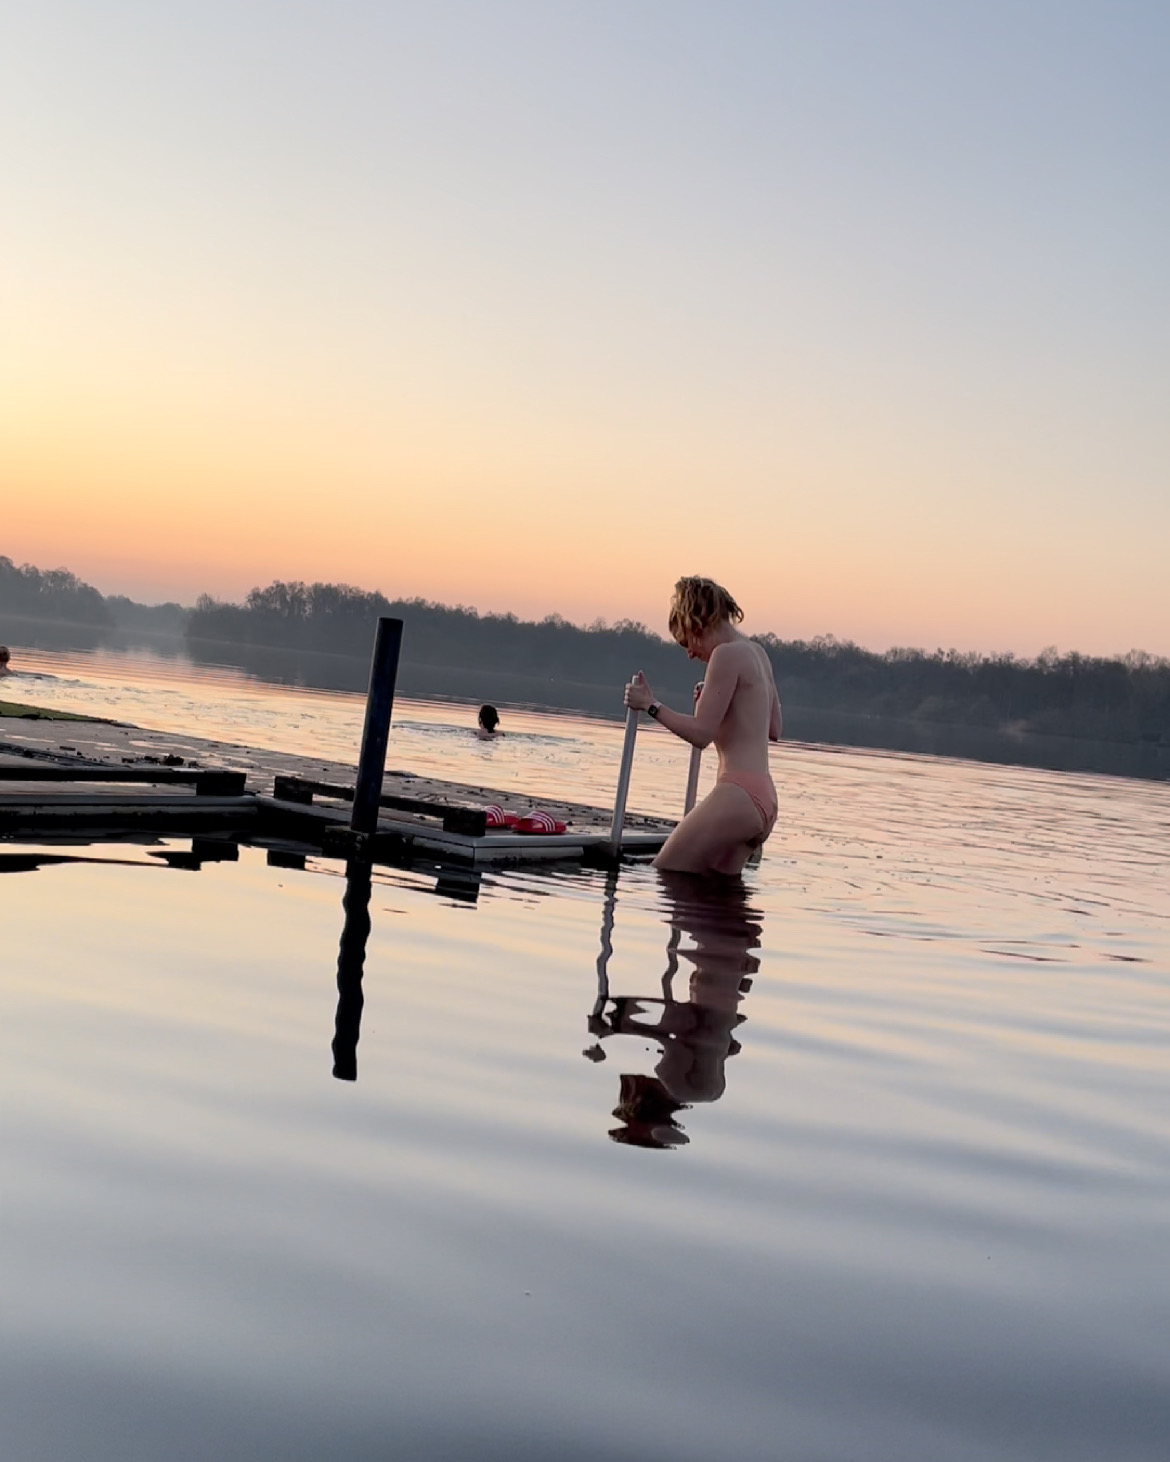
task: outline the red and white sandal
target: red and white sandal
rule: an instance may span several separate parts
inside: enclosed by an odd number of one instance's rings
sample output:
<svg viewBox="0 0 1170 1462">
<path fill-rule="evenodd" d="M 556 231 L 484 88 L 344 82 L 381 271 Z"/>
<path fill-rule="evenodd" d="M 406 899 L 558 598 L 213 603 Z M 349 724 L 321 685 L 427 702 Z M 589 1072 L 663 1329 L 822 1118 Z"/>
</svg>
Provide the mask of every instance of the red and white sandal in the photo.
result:
<svg viewBox="0 0 1170 1462">
<path fill-rule="evenodd" d="M 523 834 L 564 834 L 567 829 L 567 824 L 554 818 L 546 812 L 541 810 L 535 810 L 515 823 L 515 832 Z"/>
</svg>

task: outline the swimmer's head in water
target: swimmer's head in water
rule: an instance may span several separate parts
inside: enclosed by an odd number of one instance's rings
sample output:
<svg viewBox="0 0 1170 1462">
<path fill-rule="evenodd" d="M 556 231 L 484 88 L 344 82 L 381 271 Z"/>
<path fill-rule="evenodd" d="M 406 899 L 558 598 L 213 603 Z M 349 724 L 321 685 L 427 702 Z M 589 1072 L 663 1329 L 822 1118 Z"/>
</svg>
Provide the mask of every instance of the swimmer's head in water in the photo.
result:
<svg viewBox="0 0 1170 1462">
<path fill-rule="evenodd" d="M 480 727 L 489 732 L 494 732 L 499 722 L 499 716 L 495 707 L 490 704 L 485 704 L 479 709 L 478 718 Z"/>
<path fill-rule="evenodd" d="M 743 612 L 729 592 L 712 579 L 696 576 L 679 578 L 675 586 L 669 613 L 669 626 L 671 634 L 684 649 L 697 643 L 706 631 L 724 622 L 737 623 L 743 620 Z"/>
</svg>

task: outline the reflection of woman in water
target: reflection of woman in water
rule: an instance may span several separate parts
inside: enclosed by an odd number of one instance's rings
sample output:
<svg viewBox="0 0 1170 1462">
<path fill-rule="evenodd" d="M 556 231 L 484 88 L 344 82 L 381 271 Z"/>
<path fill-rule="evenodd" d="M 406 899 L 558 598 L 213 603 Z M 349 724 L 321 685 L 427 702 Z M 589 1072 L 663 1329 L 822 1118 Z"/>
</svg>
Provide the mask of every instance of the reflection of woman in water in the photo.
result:
<svg viewBox="0 0 1170 1462">
<path fill-rule="evenodd" d="M 476 734 L 480 739 L 490 739 L 502 733 L 497 730 L 499 719 L 498 710 L 492 704 L 485 704 L 480 707 L 478 714 L 478 723 Z"/>
<path fill-rule="evenodd" d="M 708 666 L 700 695 L 697 690 L 693 716 L 669 708 L 656 699 L 640 672 L 625 688 L 626 706 L 645 711 L 690 745 L 702 748 L 714 742 L 719 758 L 718 778 L 712 791 L 673 831 L 655 860 L 657 868 L 683 872 L 739 874 L 752 853 L 769 837 L 777 816 L 777 799 L 768 764 L 768 742 L 780 739 L 782 728 L 781 710 L 769 660 L 762 647 L 736 629 L 744 614 L 728 592 L 709 578 L 689 577 L 677 581 L 669 613 L 670 632 L 691 658 Z"/>
<path fill-rule="evenodd" d="M 585 1053 L 594 1061 L 605 1058 L 600 1042 L 615 1034 L 632 1034 L 656 1041 L 662 1049 L 653 1076 L 622 1074 L 619 1103 L 613 1114 L 624 1124 L 609 1133 L 616 1142 L 662 1148 L 688 1141 L 675 1115 L 692 1104 L 717 1101 L 726 1087 L 725 1063 L 741 1049 L 732 1033 L 744 1019 L 738 1007 L 760 962 L 752 952 L 759 947 L 762 930 L 761 915 L 748 904 L 747 890 L 740 884 L 713 887 L 687 875 L 669 875 L 664 884 L 671 935 L 661 997 L 609 996 L 607 968 L 610 934 L 604 932 L 599 971 L 599 996 L 589 1026 L 599 1043 Z M 672 982 L 681 961 L 692 963 L 687 1000 L 675 999 Z M 695 943 L 680 948 L 681 938 L 689 935 Z M 654 1005 L 661 1007 L 656 1019 L 649 1011 Z"/>
</svg>

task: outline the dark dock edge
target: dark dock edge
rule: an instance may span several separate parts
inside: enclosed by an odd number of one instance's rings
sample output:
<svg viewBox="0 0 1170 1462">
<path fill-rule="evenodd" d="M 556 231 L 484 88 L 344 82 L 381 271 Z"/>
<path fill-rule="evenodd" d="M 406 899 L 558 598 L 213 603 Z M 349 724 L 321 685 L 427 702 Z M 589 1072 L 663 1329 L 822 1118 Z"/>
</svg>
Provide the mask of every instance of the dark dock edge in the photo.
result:
<svg viewBox="0 0 1170 1462">
<path fill-rule="evenodd" d="M 385 794 L 380 799 L 372 832 L 354 833 L 346 807 L 315 805 L 313 798 L 320 795 L 344 804 L 353 798 L 353 788 L 292 777 L 277 777 L 272 795 L 246 791 L 244 772 L 220 770 L 139 769 L 102 766 L 52 767 L 40 763 L 19 767 L 0 767 L 0 839 L 138 830 L 158 835 L 238 832 L 245 842 L 285 839 L 320 850 L 323 855 L 346 858 L 358 853 L 375 861 L 399 862 L 414 852 L 472 866 L 579 860 L 591 863 L 613 863 L 613 851 L 608 832 L 567 830 L 564 834 L 524 834 L 487 828 L 484 810 Z M 622 857 L 649 857 L 661 847 L 670 829 L 625 832 L 621 845 Z M 53 784 L 53 791 L 20 794 L 9 789 L 22 782 Z M 178 784 L 193 789 L 176 796 Z"/>
</svg>

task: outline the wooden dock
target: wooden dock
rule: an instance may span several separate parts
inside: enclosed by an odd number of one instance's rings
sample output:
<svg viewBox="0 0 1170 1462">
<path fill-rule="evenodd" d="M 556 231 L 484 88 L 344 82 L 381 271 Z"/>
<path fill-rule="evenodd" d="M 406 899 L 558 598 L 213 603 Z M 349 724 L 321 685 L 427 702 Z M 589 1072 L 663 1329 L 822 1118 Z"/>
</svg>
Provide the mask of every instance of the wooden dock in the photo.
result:
<svg viewBox="0 0 1170 1462">
<path fill-rule="evenodd" d="M 127 828 L 180 834 L 254 825 L 258 816 L 255 798 L 245 792 L 245 773 L 227 770 L 181 770 L 173 768 L 114 768 L 104 765 L 64 765 L 42 761 L 0 763 L 0 836 L 7 837 Z"/>
<path fill-rule="evenodd" d="M 286 840 L 341 856 L 398 861 L 414 852 L 446 862 L 472 865 L 581 860 L 611 865 L 631 857 L 650 857 L 661 848 L 674 825 L 644 817 L 632 828 L 625 812 L 639 713 L 628 710 L 613 814 L 594 808 L 564 808 L 565 832 L 532 834 L 488 826 L 485 807 L 456 797 L 450 785 L 430 784 L 437 796 L 424 799 L 386 790 L 386 755 L 403 627 L 400 618 L 378 618 L 360 753 L 353 783 L 275 772 L 271 793 L 257 789 L 255 758 L 249 758 L 249 770 L 204 767 L 177 753 L 122 755 L 120 765 L 79 752 L 77 744 L 58 743 L 55 752 L 23 732 L 20 745 L 0 744 L 0 838 L 30 837 L 55 832 L 145 829 L 158 834 L 237 830 L 247 841 Z M 104 726 L 102 756 L 118 733 L 138 730 Z M 400 785 L 411 773 L 390 773 Z M 142 746 L 141 732 L 126 750 Z M 697 763 L 692 763 L 691 783 L 697 779 Z"/>
<path fill-rule="evenodd" d="M 233 770 L 117 767 L 106 764 L 64 764 L 28 760 L 0 764 L 0 839 L 59 838 L 77 832 L 92 838 L 102 833 L 148 832 L 157 836 L 214 833 L 248 842 L 288 842 L 335 856 L 350 857 L 357 847 L 350 829 L 351 785 L 284 775 L 275 776 L 271 793 L 246 790 L 246 773 Z M 604 811 L 597 809 L 588 823 L 559 834 L 527 834 L 487 827 L 485 809 L 462 803 L 382 794 L 374 831 L 360 842 L 361 850 L 374 861 L 400 862 L 416 852 L 430 859 L 473 866 L 560 861 L 613 862 L 614 850 Z M 671 828 L 666 822 L 650 828 L 623 830 L 618 857 L 649 858 L 662 846 Z"/>
<path fill-rule="evenodd" d="M 388 794 L 382 794 L 373 846 L 387 851 L 416 849 L 449 860 L 473 864 L 539 862 L 575 859 L 594 861 L 604 858 L 611 846 L 610 831 L 597 823 L 556 834 L 522 834 L 507 829 L 487 828 L 484 809 Z M 276 777 L 272 797 L 258 796 L 266 825 L 326 849 L 345 847 L 353 788 L 292 776 Z M 621 843 L 622 857 L 650 857 L 661 847 L 671 828 L 665 822 L 659 830 L 625 830 Z M 606 816 L 598 809 L 598 820 Z"/>
</svg>

